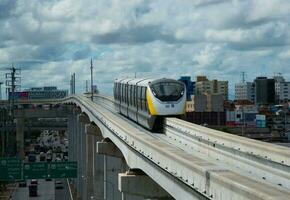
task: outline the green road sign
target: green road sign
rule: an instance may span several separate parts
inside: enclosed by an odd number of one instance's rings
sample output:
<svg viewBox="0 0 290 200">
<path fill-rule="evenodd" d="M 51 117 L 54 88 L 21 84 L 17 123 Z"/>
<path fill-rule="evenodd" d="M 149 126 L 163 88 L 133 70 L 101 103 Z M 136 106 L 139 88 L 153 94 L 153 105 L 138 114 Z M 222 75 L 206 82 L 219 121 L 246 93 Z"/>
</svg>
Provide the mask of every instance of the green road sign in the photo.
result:
<svg viewBox="0 0 290 200">
<path fill-rule="evenodd" d="M 20 159 L 18 158 L 0 158 L 0 180 L 3 181 L 13 181 L 19 179 L 21 179 L 22 165 L 22 163 Z"/>
<path fill-rule="evenodd" d="M 23 179 L 43 179 L 47 178 L 47 176 L 48 166 L 46 162 L 34 162 L 32 163 L 24 163 L 23 166 Z"/>
<path fill-rule="evenodd" d="M 77 162 L 54 162 L 48 164 L 48 177 L 51 178 L 77 178 Z"/>
</svg>

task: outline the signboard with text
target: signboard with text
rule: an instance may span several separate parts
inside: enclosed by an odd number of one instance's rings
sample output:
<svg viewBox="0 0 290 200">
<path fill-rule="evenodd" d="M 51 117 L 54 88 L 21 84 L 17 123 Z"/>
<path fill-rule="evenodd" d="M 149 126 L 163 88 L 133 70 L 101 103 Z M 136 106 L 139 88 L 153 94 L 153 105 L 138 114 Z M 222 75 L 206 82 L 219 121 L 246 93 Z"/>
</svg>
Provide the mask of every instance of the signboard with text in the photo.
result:
<svg viewBox="0 0 290 200">
<path fill-rule="evenodd" d="M 47 163 L 45 162 L 35 162 L 31 163 L 24 163 L 23 166 L 23 179 L 43 179 L 47 178 L 47 168 L 48 170 Z"/>
<path fill-rule="evenodd" d="M 55 162 L 53 163 L 49 163 L 48 168 L 48 177 L 51 178 L 77 178 L 77 162 Z"/>
<path fill-rule="evenodd" d="M 18 158 L 0 158 L 0 180 L 5 181 L 9 181 L 20 180 L 21 178 L 22 167 L 22 163 L 20 159 Z"/>
<path fill-rule="evenodd" d="M 22 161 L 18 158 L 0 158 L 0 181 L 12 181 L 26 179 L 35 179 L 58 178 L 77 178 L 77 162 L 26 162 L 22 163 Z"/>
</svg>

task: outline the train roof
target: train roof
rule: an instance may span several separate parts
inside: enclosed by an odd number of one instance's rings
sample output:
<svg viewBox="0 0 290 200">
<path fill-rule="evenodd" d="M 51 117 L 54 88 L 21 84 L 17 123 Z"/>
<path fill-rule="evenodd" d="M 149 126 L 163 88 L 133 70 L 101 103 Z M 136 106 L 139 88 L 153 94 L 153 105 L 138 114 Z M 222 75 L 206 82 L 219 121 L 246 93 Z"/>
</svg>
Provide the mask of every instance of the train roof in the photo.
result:
<svg viewBox="0 0 290 200">
<path fill-rule="evenodd" d="M 167 81 L 176 81 L 178 80 L 163 78 L 154 79 L 150 78 L 123 78 L 121 79 L 116 79 L 115 82 L 124 83 L 126 83 L 136 85 L 136 84 L 140 86 L 148 86 L 149 83 L 157 83 Z"/>
</svg>

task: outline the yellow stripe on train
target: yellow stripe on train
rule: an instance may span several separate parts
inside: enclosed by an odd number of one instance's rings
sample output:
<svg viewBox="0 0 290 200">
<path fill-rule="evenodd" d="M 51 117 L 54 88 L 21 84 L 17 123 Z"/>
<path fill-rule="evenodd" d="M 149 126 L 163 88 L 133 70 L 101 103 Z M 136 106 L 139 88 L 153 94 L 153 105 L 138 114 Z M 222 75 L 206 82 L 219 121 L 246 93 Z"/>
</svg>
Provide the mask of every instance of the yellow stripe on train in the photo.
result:
<svg viewBox="0 0 290 200">
<path fill-rule="evenodd" d="M 149 91 L 150 93 L 149 88 L 147 88 L 146 96 L 148 104 L 149 111 L 150 115 L 157 115 L 156 109 L 154 107 L 151 97 Z"/>
</svg>

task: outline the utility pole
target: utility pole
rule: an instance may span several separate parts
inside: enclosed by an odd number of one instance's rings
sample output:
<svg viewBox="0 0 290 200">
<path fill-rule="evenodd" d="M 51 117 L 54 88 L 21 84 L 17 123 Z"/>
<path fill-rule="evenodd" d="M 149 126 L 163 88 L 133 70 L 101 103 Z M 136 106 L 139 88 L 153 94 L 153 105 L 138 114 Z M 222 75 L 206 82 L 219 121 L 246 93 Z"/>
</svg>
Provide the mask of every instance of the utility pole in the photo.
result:
<svg viewBox="0 0 290 200">
<path fill-rule="evenodd" d="M 87 94 L 88 92 L 88 80 L 86 80 L 86 87 L 85 90 Z"/>
<path fill-rule="evenodd" d="M 72 76 L 71 74 L 70 81 L 70 93 L 72 96 Z"/>
<path fill-rule="evenodd" d="M 2 86 L 3 82 L 0 82 L 0 100 L 2 100 Z"/>
<path fill-rule="evenodd" d="M 91 58 L 91 68 L 90 66 L 91 72 L 91 99 L 93 102 L 93 62 Z"/>
<path fill-rule="evenodd" d="M 74 72 L 71 76 L 70 83 L 70 92 L 72 95 L 75 94 L 75 74 Z"/>
<path fill-rule="evenodd" d="M 76 88 L 75 83 L 75 73 L 73 73 L 73 94 L 75 94 L 75 86 Z"/>
<path fill-rule="evenodd" d="M 21 71 L 19 68 L 15 68 L 13 64 L 11 68 L 9 68 L 7 69 L 11 71 L 10 72 L 5 74 L 6 80 L 6 91 L 8 95 L 8 98 L 10 106 L 10 115 L 13 120 L 14 118 L 14 111 L 15 97 L 15 93 L 19 88 L 20 90 L 21 78 Z"/>
<path fill-rule="evenodd" d="M 246 74 L 243 70 L 241 73 L 242 81 L 242 83 L 245 83 L 245 80 Z"/>
</svg>

